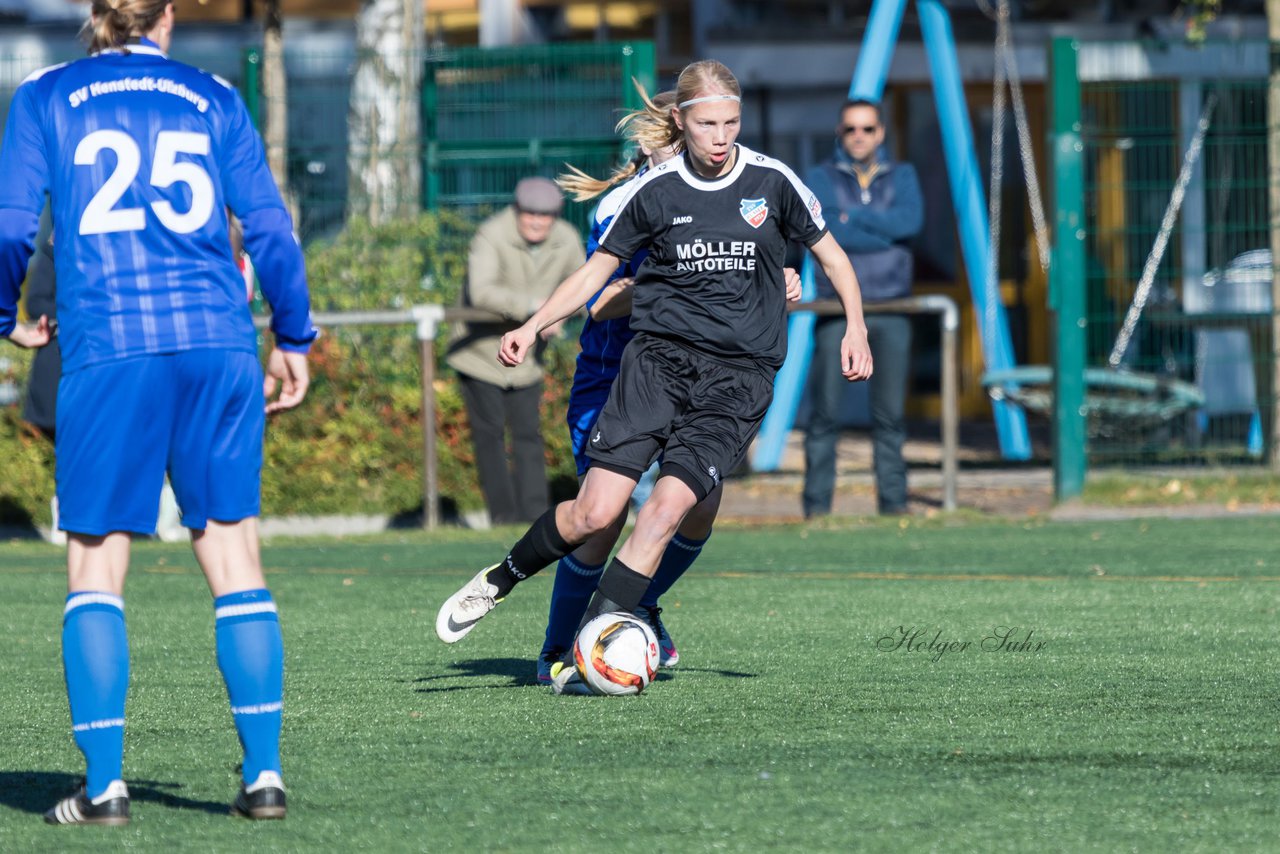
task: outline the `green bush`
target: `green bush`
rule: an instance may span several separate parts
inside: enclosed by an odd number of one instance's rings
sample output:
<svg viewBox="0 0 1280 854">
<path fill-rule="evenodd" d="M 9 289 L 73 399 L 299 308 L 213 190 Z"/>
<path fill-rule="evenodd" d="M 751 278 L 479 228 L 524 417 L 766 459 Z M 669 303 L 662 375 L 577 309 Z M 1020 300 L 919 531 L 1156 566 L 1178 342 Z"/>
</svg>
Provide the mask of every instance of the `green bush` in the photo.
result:
<svg viewBox="0 0 1280 854">
<path fill-rule="evenodd" d="M 413 326 L 327 328 L 311 352 L 312 387 L 301 408 L 273 417 L 267 425 L 263 479 L 263 514 L 418 514 L 422 506 L 421 360 Z M 356 219 L 335 239 L 308 245 L 306 255 L 314 311 L 378 310 L 432 303 L 453 306 L 465 279 L 468 246 L 476 222 L 447 211 L 375 227 Z M 16 407 L 0 408 L 0 518 L 47 521 L 52 484 L 52 448 L 21 422 Z M 474 453 L 457 379 L 442 361 L 448 330 L 442 328 L 436 342 L 437 379 L 435 383 L 438 484 L 444 510 L 466 511 L 484 506 L 474 474 Z M 547 348 L 543 422 L 548 473 L 561 496 L 577 482 L 564 417 L 577 347 L 576 336 L 569 334 Z M 12 371 L 25 379 L 27 360 L 19 355 Z"/>
<path fill-rule="evenodd" d="M 327 330 L 312 351 L 313 386 L 303 407 L 275 418 L 268 427 L 263 482 L 263 514 L 380 513 L 407 515 L 422 512 L 421 356 L 412 326 L 338 327 Z M 314 311 L 403 308 L 427 302 L 453 306 L 465 280 L 467 253 L 475 222 L 449 212 L 437 212 L 375 228 L 355 220 L 335 240 L 310 246 L 306 255 Z M 443 328 L 436 340 L 437 378 L 435 384 L 438 483 L 443 507 L 463 511 L 484 507 L 475 477 L 472 443 L 457 379 L 442 361 L 448 333 Z M 548 348 L 543 423 L 549 477 L 562 483 L 576 474 L 563 417 L 578 344 L 568 336 Z"/>
<path fill-rule="evenodd" d="M 50 500 L 54 492 L 54 460 L 52 443 L 20 418 L 20 406 L 0 406 L 0 525 L 50 524 Z"/>
</svg>

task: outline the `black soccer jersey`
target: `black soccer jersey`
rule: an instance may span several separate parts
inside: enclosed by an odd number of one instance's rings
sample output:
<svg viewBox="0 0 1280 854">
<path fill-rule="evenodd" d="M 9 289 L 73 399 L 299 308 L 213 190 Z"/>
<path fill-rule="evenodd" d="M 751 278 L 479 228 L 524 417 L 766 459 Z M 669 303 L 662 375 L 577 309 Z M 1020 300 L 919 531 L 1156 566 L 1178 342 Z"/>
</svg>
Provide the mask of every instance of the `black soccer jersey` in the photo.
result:
<svg viewBox="0 0 1280 854">
<path fill-rule="evenodd" d="M 670 159 L 640 177 L 600 241 L 601 248 L 625 261 L 646 246 L 652 251 L 636 275 L 631 325 L 634 330 L 680 341 L 711 356 L 735 359 L 747 357 L 774 371 L 781 366 L 786 353 L 784 259 L 788 239 L 811 246 L 824 236 L 826 229 L 818 199 L 785 164 L 739 145 L 735 167 L 724 177 L 704 180 L 691 170 L 684 156 Z"/>
</svg>

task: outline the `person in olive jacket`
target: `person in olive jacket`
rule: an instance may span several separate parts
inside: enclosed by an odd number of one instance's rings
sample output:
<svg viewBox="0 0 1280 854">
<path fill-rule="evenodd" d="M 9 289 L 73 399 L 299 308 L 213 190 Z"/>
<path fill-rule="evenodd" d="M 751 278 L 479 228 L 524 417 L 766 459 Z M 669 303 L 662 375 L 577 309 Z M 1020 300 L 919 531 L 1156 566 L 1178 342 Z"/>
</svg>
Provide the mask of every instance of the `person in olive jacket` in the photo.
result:
<svg viewBox="0 0 1280 854">
<path fill-rule="evenodd" d="M 525 322 L 563 279 L 585 262 L 584 244 L 574 228 L 559 217 L 564 203 L 560 189 L 549 178 L 523 178 L 515 188 L 514 203 L 482 223 L 471 243 L 466 287 L 461 297 L 461 305 L 488 310 L 503 320 L 456 324 L 446 362 L 458 372 L 472 432 L 479 481 L 492 524 L 528 523 L 538 518 L 548 507 L 544 441 L 540 429 L 539 406 L 543 389 L 543 372 L 540 359 L 531 359 L 513 368 L 502 367 L 495 358 L 502 335 Z M 506 431 L 511 435 L 511 459 L 506 452 Z M 544 339 L 559 330 L 544 331 Z"/>
</svg>

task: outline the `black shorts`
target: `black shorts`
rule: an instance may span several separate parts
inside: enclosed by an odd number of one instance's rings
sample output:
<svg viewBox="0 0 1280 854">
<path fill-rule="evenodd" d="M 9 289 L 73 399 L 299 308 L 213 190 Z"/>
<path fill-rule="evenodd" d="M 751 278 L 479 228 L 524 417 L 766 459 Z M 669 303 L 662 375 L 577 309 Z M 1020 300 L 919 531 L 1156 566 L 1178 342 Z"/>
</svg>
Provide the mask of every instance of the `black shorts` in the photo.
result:
<svg viewBox="0 0 1280 854">
<path fill-rule="evenodd" d="M 586 452 L 592 464 L 638 478 L 659 454 L 663 455 L 662 474 L 680 477 L 701 500 L 743 459 L 772 400 L 774 372 L 749 363 L 737 368 L 670 341 L 640 333 L 628 344 L 623 355 L 619 374 L 592 431 Z"/>
</svg>

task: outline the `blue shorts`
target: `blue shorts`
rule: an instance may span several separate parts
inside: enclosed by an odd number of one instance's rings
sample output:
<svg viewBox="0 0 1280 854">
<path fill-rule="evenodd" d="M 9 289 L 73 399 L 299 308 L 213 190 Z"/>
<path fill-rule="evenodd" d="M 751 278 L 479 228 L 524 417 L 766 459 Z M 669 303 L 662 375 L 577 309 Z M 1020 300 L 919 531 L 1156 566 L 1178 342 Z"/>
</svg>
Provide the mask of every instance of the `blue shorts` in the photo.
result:
<svg viewBox="0 0 1280 854">
<path fill-rule="evenodd" d="M 183 526 L 204 530 L 208 521 L 233 522 L 259 514 L 264 421 L 263 373 L 254 353 L 204 349 L 161 355 L 144 356 L 90 366 L 62 376 L 57 400 L 56 475 L 61 530 L 95 536 L 120 531 L 148 534 L 155 531 L 164 476 L 167 470 L 182 514 Z"/>
<path fill-rule="evenodd" d="M 602 386 L 595 384 L 588 388 L 580 387 L 575 381 L 567 408 L 567 418 L 578 477 L 583 478 L 591 461 L 585 454 L 590 437 L 590 432 L 600 412 L 608 398 L 611 382 Z"/>
</svg>

